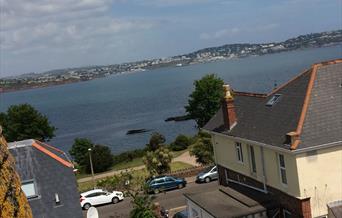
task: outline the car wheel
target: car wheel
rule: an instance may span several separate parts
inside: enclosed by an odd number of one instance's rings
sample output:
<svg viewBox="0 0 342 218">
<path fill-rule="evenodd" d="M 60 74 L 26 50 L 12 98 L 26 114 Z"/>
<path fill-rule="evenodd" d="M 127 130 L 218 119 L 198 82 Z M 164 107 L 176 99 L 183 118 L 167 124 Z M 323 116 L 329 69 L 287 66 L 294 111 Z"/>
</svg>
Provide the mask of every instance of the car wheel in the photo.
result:
<svg viewBox="0 0 342 218">
<path fill-rule="evenodd" d="M 116 197 L 115 197 L 112 199 L 112 203 L 115 204 L 119 202 L 119 199 Z"/>
<path fill-rule="evenodd" d="M 87 203 L 83 205 L 83 207 L 86 211 L 87 210 L 91 207 L 91 204 L 89 203 Z"/>
<path fill-rule="evenodd" d="M 208 183 L 212 180 L 211 179 L 210 177 L 206 177 L 205 180 L 206 183 Z"/>
<path fill-rule="evenodd" d="M 154 194 L 157 194 L 161 191 L 159 189 L 154 189 Z"/>
<path fill-rule="evenodd" d="M 178 185 L 178 188 L 181 189 L 185 186 L 181 183 L 181 184 Z"/>
</svg>

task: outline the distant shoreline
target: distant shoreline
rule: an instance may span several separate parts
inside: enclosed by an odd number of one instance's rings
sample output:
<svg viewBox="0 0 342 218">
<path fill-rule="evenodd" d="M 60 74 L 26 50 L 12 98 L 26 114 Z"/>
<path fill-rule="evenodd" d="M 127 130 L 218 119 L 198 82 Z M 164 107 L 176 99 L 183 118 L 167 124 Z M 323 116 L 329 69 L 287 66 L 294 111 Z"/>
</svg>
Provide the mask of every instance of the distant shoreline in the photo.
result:
<svg viewBox="0 0 342 218">
<path fill-rule="evenodd" d="M 126 71 L 120 72 L 113 74 L 90 78 L 75 79 L 71 79 L 59 81 L 53 81 L 44 83 L 31 85 L 29 84 L 25 84 L 20 87 L 14 86 L 15 87 L 6 88 L 0 87 L 0 93 L 7 93 L 35 89 L 44 88 L 63 85 L 69 84 L 89 81 L 97 79 L 105 78 L 111 76 L 118 76 L 127 74 L 138 73 L 147 70 L 151 70 L 163 68 L 168 67 L 183 67 L 191 65 L 202 64 L 209 63 L 217 61 L 224 61 L 234 59 L 239 59 L 251 57 L 270 55 L 280 53 L 290 52 L 303 50 L 319 48 L 332 47 L 342 45 L 342 41 L 337 43 L 333 43 L 325 44 L 320 46 L 302 47 L 296 49 L 288 50 L 282 50 L 270 53 L 260 54 L 257 55 L 253 54 L 237 57 L 239 56 L 233 57 L 212 58 L 206 60 L 190 62 L 183 62 L 180 66 L 179 64 L 169 63 L 151 66 L 145 68 L 135 69 L 130 71 Z"/>
</svg>

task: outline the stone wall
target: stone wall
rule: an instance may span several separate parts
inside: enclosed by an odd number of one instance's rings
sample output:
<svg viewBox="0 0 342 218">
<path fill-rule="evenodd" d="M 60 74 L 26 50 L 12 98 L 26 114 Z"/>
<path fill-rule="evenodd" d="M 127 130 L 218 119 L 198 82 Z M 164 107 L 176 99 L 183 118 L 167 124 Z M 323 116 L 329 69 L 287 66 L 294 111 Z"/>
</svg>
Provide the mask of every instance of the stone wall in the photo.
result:
<svg viewBox="0 0 342 218">
<path fill-rule="evenodd" d="M 24 193 L 22 192 L 20 179 L 18 175 L 15 170 L 15 164 L 14 160 L 12 156 L 9 152 L 7 148 L 7 143 L 5 139 L 2 135 L 1 126 L 0 128 L 0 217 L 21 218 L 32 218 L 32 212 L 26 197 Z"/>
<path fill-rule="evenodd" d="M 209 166 L 197 166 L 199 167 L 194 167 L 186 169 L 175 171 L 172 172 L 166 175 L 176 176 L 175 177 L 185 178 L 195 176 L 199 173 L 201 172 Z"/>
</svg>

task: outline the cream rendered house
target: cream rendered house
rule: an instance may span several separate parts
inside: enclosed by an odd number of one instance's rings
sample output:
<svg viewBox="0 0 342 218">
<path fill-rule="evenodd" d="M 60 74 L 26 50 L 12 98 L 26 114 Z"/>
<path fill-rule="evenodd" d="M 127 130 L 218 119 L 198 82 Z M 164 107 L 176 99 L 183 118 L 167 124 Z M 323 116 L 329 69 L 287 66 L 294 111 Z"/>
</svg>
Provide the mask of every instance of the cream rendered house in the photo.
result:
<svg viewBox="0 0 342 218">
<path fill-rule="evenodd" d="M 214 147 L 214 152 L 219 171 L 219 190 L 209 193 L 185 194 L 187 200 L 190 217 L 328 217 L 342 217 L 342 59 L 313 65 L 311 69 L 307 70 L 272 92 L 268 94 L 233 92 L 229 86 L 225 86 L 226 94 L 222 107 L 203 129 L 211 134 Z"/>
</svg>

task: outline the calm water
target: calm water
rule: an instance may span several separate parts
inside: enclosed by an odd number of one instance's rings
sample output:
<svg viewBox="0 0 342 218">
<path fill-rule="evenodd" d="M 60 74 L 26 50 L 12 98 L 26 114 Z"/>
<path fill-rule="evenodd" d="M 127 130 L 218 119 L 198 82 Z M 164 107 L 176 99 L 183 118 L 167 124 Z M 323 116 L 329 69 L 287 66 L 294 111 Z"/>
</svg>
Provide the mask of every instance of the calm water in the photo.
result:
<svg viewBox="0 0 342 218">
<path fill-rule="evenodd" d="M 12 104 L 28 103 L 34 106 L 41 112 L 47 115 L 52 124 L 57 127 L 56 136 L 50 143 L 55 146 L 68 151 L 76 137 L 86 137 L 91 139 L 95 142 L 105 144 L 111 147 L 113 153 L 117 153 L 135 148 L 141 148 L 147 143 L 151 133 L 147 133 L 125 136 L 126 130 L 143 128 L 152 129 L 165 135 L 169 142 L 180 133 L 192 135 L 196 132 L 194 121 L 178 122 L 163 122 L 166 117 L 185 114 L 184 106 L 193 88 L 193 81 L 200 78 L 207 73 L 212 72 L 216 73 L 236 90 L 259 92 L 267 92 L 272 89 L 275 79 L 279 85 L 309 67 L 312 63 L 342 57 L 342 46 L 336 46 L 327 48 L 311 49 L 263 56 L 201 64 L 183 67 L 164 68 L 136 73 L 109 77 L 86 82 L 65 85 L 3 94 L 0 97 L 0 111 L 4 111 Z"/>
</svg>

